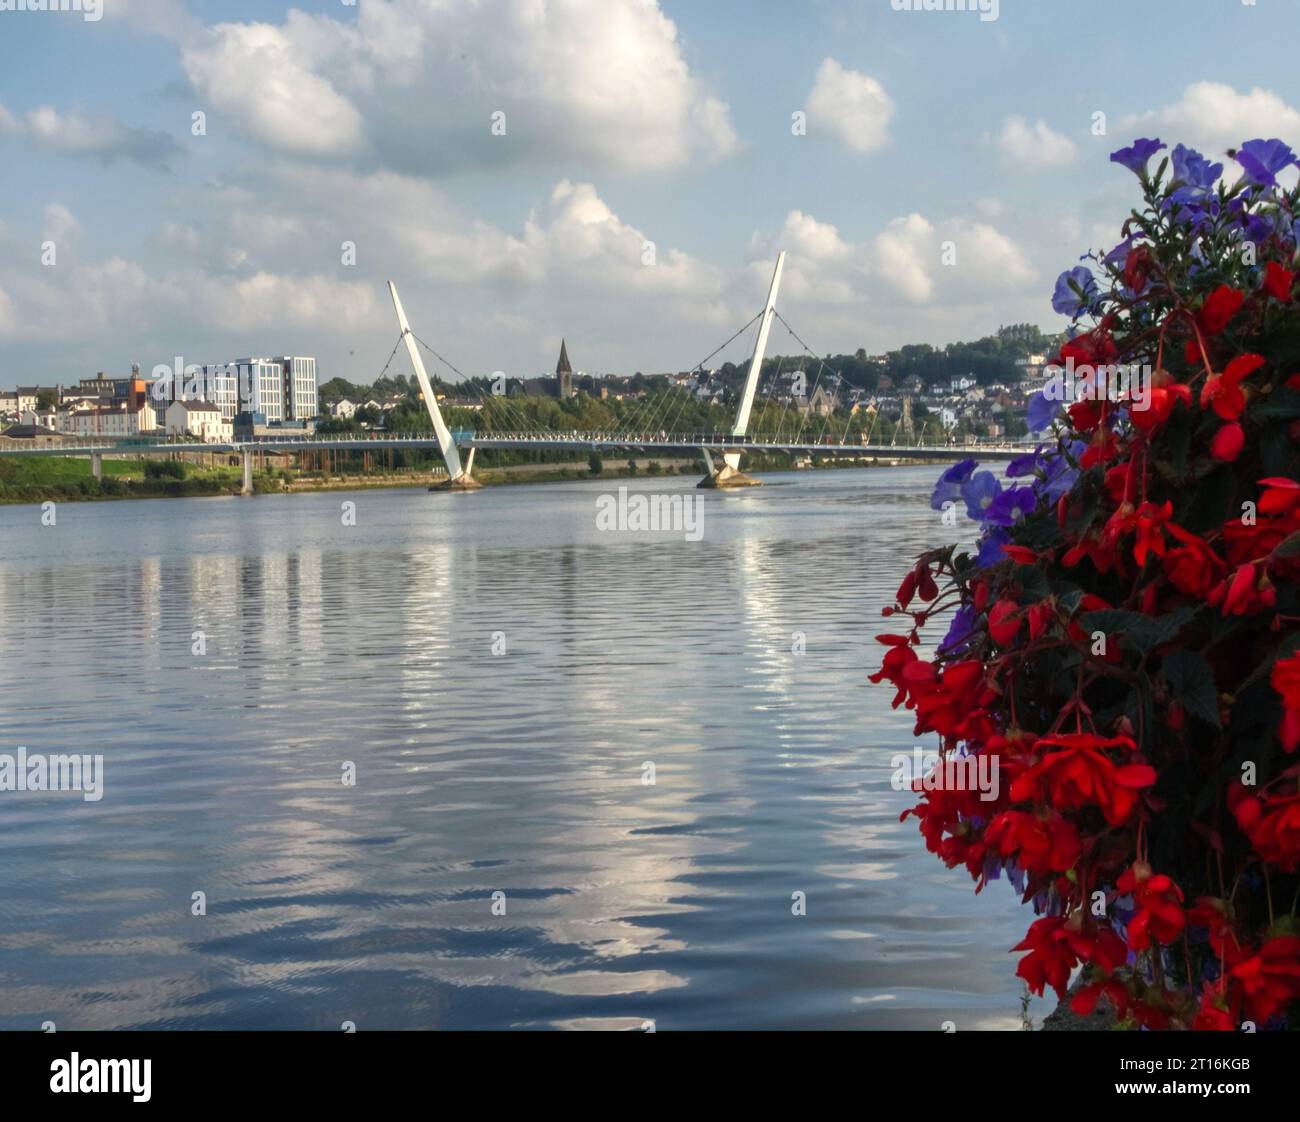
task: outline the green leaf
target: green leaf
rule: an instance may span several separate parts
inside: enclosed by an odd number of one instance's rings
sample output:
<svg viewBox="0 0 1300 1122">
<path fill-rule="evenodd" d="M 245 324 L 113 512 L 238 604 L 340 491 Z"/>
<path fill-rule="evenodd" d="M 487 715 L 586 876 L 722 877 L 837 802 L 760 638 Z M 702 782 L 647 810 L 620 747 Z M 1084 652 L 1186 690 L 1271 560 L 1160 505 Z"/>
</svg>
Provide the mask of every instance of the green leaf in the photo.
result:
<svg viewBox="0 0 1300 1122">
<path fill-rule="evenodd" d="M 1188 714 L 1201 720 L 1217 729 L 1221 727 L 1218 699 L 1218 692 L 1211 667 L 1202 654 L 1181 648 L 1170 653 L 1163 658 L 1162 671 L 1173 695 L 1183 706 Z"/>
<path fill-rule="evenodd" d="M 1091 631 L 1101 631 L 1109 638 L 1119 639 L 1123 644 L 1145 655 L 1158 646 L 1175 638 L 1182 629 L 1195 616 L 1196 608 L 1184 607 L 1165 615 L 1154 617 L 1135 612 L 1120 610 L 1103 610 L 1086 613 L 1082 618 L 1085 627 Z"/>
<path fill-rule="evenodd" d="M 1047 598 L 1051 591 L 1046 575 L 1036 566 L 1018 564 L 1014 571 L 1014 578 L 1030 601 L 1036 602 Z"/>
<path fill-rule="evenodd" d="M 1290 557 L 1300 555 L 1300 530 L 1292 533 L 1277 546 L 1274 551 L 1274 556 L 1279 557 Z"/>
<path fill-rule="evenodd" d="M 1300 417 L 1300 391 L 1285 386 L 1276 390 L 1251 410 L 1253 416 L 1263 418 L 1280 418 L 1287 419 Z"/>
</svg>

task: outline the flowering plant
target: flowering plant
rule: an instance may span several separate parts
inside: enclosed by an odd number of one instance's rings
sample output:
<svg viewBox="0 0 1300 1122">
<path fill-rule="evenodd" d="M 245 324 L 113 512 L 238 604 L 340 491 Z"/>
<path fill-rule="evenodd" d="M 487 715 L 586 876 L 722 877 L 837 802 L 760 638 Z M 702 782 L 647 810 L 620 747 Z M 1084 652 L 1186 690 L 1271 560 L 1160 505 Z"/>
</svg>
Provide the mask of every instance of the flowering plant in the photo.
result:
<svg viewBox="0 0 1300 1122">
<path fill-rule="evenodd" d="M 1150 170 L 1164 143 L 1144 139 L 1110 157 L 1140 179 L 1144 204 L 1126 219 L 1119 245 L 1061 275 L 1052 304 L 1074 322 L 1052 364 L 1054 375 L 1030 401 L 1030 430 L 1046 434 L 1037 450 L 1008 464 L 1003 480 L 969 459 L 942 473 L 931 500 L 935 510 L 965 513 L 979 524 L 977 549 L 937 548 L 919 557 L 886 612 L 911 626 L 877 638 L 887 649 L 875 681 L 889 680 L 921 733 L 938 734 L 944 759 L 988 755 L 1004 776 L 995 796 L 917 780 L 915 816 L 926 845 L 950 867 L 965 865 L 978 887 L 1005 874 L 1038 916 L 1014 951 L 1025 951 L 1017 971 L 1036 994 L 1051 986 L 1062 996 L 1081 967 L 1071 1006 L 1086 1014 L 1104 997 L 1126 1026 L 1223 1029 L 1280 1026 L 1300 1001 L 1300 675 L 1300 308 L 1295 299 L 1297 189 L 1292 151 L 1278 140 L 1253 140 L 1230 152 L 1243 174 L 1229 186 L 1221 165 L 1180 144 Z M 929 658 L 920 649 L 920 631 L 933 617 L 952 611 L 947 634 Z"/>
</svg>

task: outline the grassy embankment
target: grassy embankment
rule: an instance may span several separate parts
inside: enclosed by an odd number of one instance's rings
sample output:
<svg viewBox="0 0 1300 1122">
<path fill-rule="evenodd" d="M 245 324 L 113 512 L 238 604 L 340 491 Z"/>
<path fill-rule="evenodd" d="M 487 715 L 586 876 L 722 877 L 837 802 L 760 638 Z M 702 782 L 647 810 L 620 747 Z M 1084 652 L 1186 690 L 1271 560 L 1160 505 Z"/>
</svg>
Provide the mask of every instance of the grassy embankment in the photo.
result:
<svg viewBox="0 0 1300 1122">
<path fill-rule="evenodd" d="M 89 459 L 48 457 L 0 458 L 0 503 L 204 496 L 239 494 L 241 470 L 234 466 L 206 466 L 194 462 L 103 458 L 103 480 L 94 479 Z M 639 457 L 635 461 L 606 459 L 599 473 L 593 473 L 586 462 L 493 465 L 484 462 L 475 468 L 475 477 L 487 485 L 602 479 L 703 475 L 702 464 L 691 458 L 655 460 Z M 354 466 L 335 473 L 316 470 L 279 469 L 254 472 L 254 490 L 258 494 L 422 486 L 446 477 L 427 468 L 386 468 L 376 466 L 365 472 Z M 741 467 L 750 472 L 789 471 L 792 465 L 788 456 L 746 456 Z M 813 468 L 866 466 L 867 460 L 815 460 Z"/>
</svg>

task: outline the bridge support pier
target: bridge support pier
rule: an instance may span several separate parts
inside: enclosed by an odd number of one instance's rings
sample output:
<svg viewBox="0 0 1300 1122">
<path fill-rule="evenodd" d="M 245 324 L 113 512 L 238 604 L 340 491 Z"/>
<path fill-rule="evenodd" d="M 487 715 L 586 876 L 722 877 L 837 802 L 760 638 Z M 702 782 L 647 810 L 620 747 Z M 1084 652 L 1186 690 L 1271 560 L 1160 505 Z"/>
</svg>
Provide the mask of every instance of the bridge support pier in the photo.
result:
<svg viewBox="0 0 1300 1122">
<path fill-rule="evenodd" d="M 432 492 L 447 491 L 474 491 L 482 488 L 483 484 L 471 476 L 466 472 L 454 478 L 430 486 L 428 490 Z"/>
<path fill-rule="evenodd" d="M 700 480 L 696 487 L 706 489 L 731 489 L 755 486 L 762 486 L 761 481 L 738 469 L 739 453 L 724 453 L 722 465 L 715 470 L 712 460 L 705 452 L 707 474 L 704 479 Z"/>
<path fill-rule="evenodd" d="M 253 455 L 251 450 L 245 449 L 241 451 L 242 471 L 241 496 L 250 496 L 254 495 L 253 480 Z"/>
<path fill-rule="evenodd" d="M 91 455 L 91 463 L 92 477 L 97 480 L 102 481 L 103 477 L 103 463 L 101 454 L 96 453 Z"/>
</svg>

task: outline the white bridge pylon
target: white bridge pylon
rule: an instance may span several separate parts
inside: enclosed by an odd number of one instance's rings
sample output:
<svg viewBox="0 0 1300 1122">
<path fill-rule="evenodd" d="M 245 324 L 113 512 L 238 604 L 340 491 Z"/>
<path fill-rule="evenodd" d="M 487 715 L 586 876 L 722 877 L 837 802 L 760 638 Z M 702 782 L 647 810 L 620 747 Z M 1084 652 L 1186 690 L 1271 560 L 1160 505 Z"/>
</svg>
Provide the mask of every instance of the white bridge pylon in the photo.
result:
<svg viewBox="0 0 1300 1122">
<path fill-rule="evenodd" d="M 433 389 L 400 300 L 395 284 L 390 280 L 388 284 L 403 339 L 407 347 L 448 474 L 447 488 L 458 490 L 474 488 L 481 485 L 470 476 L 469 468 L 472 463 L 472 450 L 469 464 L 462 464 L 458 448 L 441 414 Z"/>
<path fill-rule="evenodd" d="M 733 437 L 746 437 L 754 399 L 760 376 L 766 348 L 775 312 L 775 306 L 786 256 L 786 251 L 779 251 L 747 376 L 732 432 Z M 757 485 L 758 481 L 739 471 L 740 452 L 726 452 L 722 454 L 723 466 L 715 472 L 707 450 L 704 454 L 708 475 L 699 485 L 703 487 L 733 487 Z"/>
</svg>

